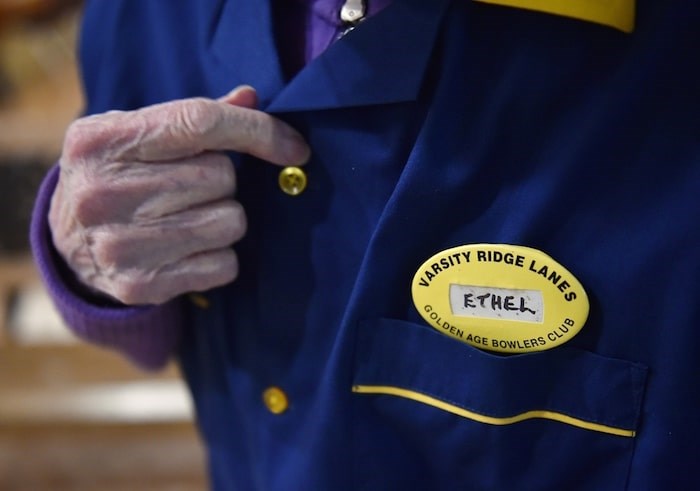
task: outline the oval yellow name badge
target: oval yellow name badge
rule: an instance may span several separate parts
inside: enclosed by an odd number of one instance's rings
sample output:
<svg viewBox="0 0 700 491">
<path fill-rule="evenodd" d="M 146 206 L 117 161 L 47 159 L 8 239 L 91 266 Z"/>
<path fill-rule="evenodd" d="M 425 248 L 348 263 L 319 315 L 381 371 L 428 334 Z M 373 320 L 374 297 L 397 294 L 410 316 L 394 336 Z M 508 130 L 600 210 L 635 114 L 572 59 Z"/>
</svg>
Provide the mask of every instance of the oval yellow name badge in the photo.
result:
<svg viewBox="0 0 700 491">
<path fill-rule="evenodd" d="M 546 350 L 561 345 L 578 333 L 586 321 L 589 310 L 588 298 L 580 282 L 565 268 L 543 252 L 528 247 L 500 244 L 472 244 L 441 251 L 426 261 L 417 271 L 412 282 L 412 295 L 415 306 L 425 320 L 438 331 L 479 348 L 497 352 L 518 353 Z"/>
</svg>

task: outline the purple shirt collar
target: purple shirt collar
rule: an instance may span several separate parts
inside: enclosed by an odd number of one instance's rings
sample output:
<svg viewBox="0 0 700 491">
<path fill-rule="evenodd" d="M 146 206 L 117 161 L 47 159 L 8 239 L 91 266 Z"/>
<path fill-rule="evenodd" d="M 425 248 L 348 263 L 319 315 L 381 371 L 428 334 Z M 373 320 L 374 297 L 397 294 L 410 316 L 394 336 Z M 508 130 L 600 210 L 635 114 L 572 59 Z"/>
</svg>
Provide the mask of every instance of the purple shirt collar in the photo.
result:
<svg viewBox="0 0 700 491">
<path fill-rule="evenodd" d="M 345 0 L 277 0 L 273 3 L 278 48 L 285 73 L 290 77 L 322 53 L 332 44 L 344 27 L 340 17 L 340 10 Z M 367 12 L 367 17 L 374 15 L 390 4 L 391 0 L 366 0 Z"/>
</svg>

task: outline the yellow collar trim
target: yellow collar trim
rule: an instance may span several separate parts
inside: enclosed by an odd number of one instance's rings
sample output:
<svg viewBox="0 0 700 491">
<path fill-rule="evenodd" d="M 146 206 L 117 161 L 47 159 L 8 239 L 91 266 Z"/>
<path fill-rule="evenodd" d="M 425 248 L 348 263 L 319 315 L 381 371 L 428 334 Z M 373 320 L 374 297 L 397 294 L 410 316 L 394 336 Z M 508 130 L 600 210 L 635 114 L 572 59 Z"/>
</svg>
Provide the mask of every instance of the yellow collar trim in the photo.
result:
<svg viewBox="0 0 700 491">
<path fill-rule="evenodd" d="M 635 15 L 635 0 L 474 0 L 480 2 L 538 11 L 570 17 L 582 20 L 601 24 L 618 29 L 630 34 L 634 29 Z"/>
<path fill-rule="evenodd" d="M 509 417 L 502 418 L 488 416 L 476 413 L 421 393 L 393 386 L 380 386 L 354 385 L 351 390 L 356 393 L 369 394 L 381 394 L 401 397 L 425 404 L 477 422 L 494 425 L 508 425 L 531 419 L 545 419 L 552 420 L 588 430 L 624 437 L 635 437 L 636 431 L 613 427 L 583 420 L 560 413 L 546 410 L 535 410 L 529 411 Z"/>
</svg>

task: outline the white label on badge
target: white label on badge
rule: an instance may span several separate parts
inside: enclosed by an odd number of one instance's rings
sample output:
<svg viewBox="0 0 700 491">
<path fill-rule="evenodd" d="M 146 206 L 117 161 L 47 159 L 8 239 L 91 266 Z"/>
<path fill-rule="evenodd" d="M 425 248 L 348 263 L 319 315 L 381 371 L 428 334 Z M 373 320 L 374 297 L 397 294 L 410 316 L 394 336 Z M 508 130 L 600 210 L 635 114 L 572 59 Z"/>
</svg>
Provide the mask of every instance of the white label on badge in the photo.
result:
<svg viewBox="0 0 700 491">
<path fill-rule="evenodd" d="M 512 289 L 471 285 L 450 284 L 450 303 L 452 314 L 456 316 L 495 319 L 539 323 L 543 322 L 544 314 L 544 304 L 542 292 L 538 290 Z"/>
</svg>

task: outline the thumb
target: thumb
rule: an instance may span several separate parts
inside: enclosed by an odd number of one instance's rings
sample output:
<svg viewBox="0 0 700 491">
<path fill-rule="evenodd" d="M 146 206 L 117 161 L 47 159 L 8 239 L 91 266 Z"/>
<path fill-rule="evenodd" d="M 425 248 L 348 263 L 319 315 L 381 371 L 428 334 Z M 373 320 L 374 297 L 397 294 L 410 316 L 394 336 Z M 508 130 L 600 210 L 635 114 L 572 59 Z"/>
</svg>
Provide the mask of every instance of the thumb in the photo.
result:
<svg viewBox="0 0 700 491">
<path fill-rule="evenodd" d="M 231 105 L 252 109 L 256 109 L 258 103 L 257 94 L 254 88 L 248 85 L 240 85 L 224 96 L 217 100 Z"/>
</svg>

